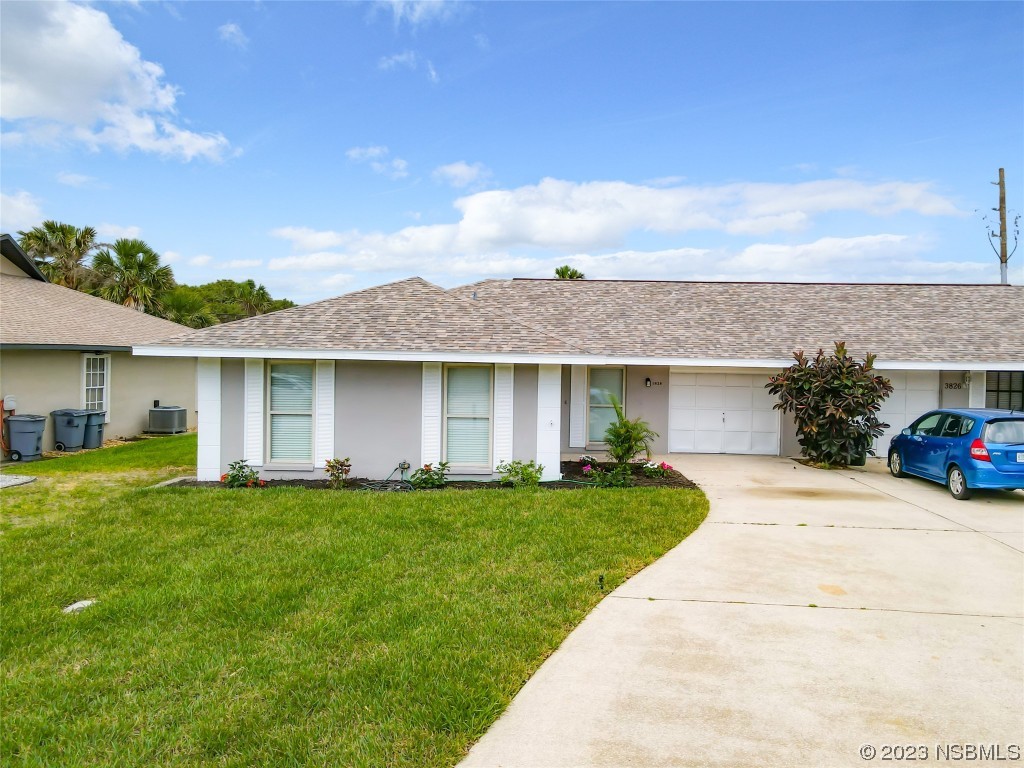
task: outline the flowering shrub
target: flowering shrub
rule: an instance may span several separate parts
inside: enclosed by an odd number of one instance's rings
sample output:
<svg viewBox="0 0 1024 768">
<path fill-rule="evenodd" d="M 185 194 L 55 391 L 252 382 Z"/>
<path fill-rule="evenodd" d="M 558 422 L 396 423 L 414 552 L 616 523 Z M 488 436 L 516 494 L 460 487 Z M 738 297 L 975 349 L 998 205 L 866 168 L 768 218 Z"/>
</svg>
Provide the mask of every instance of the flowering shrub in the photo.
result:
<svg viewBox="0 0 1024 768">
<path fill-rule="evenodd" d="M 668 476 L 673 470 L 673 467 L 665 462 L 656 463 L 652 461 L 647 461 L 642 466 L 642 470 L 645 476 L 652 478 L 659 478 Z"/>
<path fill-rule="evenodd" d="M 351 470 L 351 465 L 349 457 L 342 459 L 334 458 L 330 459 L 325 462 L 325 473 L 329 476 L 328 484 L 333 489 L 339 489 L 343 488 Z"/>
<path fill-rule="evenodd" d="M 543 465 L 538 465 L 533 461 L 525 462 L 517 461 L 499 463 L 496 470 L 502 474 L 501 482 L 516 487 L 538 485 L 543 472 Z"/>
<path fill-rule="evenodd" d="M 596 457 L 586 454 L 582 454 L 578 460 L 581 465 L 586 465 L 595 466 L 598 464 L 598 460 Z"/>
<path fill-rule="evenodd" d="M 229 463 L 228 472 L 221 476 L 221 482 L 230 488 L 251 487 L 264 487 L 266 482 L 260 479 L 257 470 L 249 466 L 245 459 Z"/>
<path fill-rule="evenodd" d="M 611 470 L 604 470 L 593 464 L 586 464 L 582 469 L 583 474 L 592 481 L 599 487 L 629 487 L 632 483 L 630 468 L 628 464 L 622 464 L 614 466 Z"/>
<path fill-rule="evenodd" d="M 435 466 L 427 464 L 413 472 L 409 481 L 416 490 L 422 489 L 443 488 L 446 483 L 446 477 L 449 467 L 449 462 L 440 462 Z"/>
</svg>

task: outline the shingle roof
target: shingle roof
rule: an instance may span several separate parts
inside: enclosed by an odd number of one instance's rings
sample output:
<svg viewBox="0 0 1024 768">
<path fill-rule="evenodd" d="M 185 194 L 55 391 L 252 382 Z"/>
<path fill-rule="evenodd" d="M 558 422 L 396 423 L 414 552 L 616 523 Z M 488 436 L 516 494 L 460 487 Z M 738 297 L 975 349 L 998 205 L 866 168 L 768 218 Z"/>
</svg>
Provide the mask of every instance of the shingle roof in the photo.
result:
<svg viewBox="0 0 1024 768">
<path fill-rule="evenodd" d="M 928 362 L 955 361 L 1020 362 L 1024 367 L 1024 287 L 996 285 L 848 284 L 563 280 L 488 280 L 451 290 L 454 295 L 476 295 L 480 304 L 563 336 L 568 342 L 599 355 L 706 359 L 788 359 L 795 349 L 830 349 L 835 340 L 845 340 L 852 353 L 875 352 L 881 359 Z"/>
<path fill-rule="evenodd" d="M 146 343 L 180 332 L 184 326 L 71 289 L 27 277 L 4 274 L 0 281 L 0 345 L 16 345 L 115 348 L 129 349 L 134 345 Z"/>
<path fill-rule="evenodd" d="M 525 320 L 512 320 L 468 298 L 457 297 L 420 278 L 411 278 L 302 306 L 176 335 L 163 340 L 159 346 L 188 346 L 222 348 L 404 352 L 437 352 L 534 354 L 581 353 L 556 334 L 535 329 Z"/>
</svg>

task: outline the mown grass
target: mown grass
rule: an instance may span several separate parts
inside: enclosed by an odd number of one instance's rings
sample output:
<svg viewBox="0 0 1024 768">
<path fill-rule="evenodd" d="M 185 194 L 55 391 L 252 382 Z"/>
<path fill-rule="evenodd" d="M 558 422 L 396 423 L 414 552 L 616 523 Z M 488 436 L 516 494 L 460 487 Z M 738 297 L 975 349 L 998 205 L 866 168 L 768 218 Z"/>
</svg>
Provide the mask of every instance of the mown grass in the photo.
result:
<svg viewBox="0 0 1024 768">
<path fill-rule="evenodd" d="M 193 437 L 154 446 L 143 443 L 31 467 L 38 483 L 2 491 L 3 513 L 36 520 L 32 525 L 8 525 L 0 539 L 3 560 L 2 613 L 4 665 L 2 755 L 8 765 L 256 765 L 438 766 L 455 764 L 540 664 L 599 600 L 598 576 L 612 588 L 684 538 L 706 516 L 707 502 L 699 491 L 641 489 L 571 491 L 444 491 L 403 494 L 339 493 L 292 488 L 253 490 L 142 488 L 157 476 L 181 474 L 180 468 L 160 468 L 157 454 L 195 448 Z M 25 507 L 52 502 L 46 484 L 73 482 L 68 502 L 52 513 Z M 82 613 L 64 616 L 59 609 L 84 597 L 99 601 Z M 89 483 L 111 475 L 122 477 L 122 485 Z"/>
</svg>

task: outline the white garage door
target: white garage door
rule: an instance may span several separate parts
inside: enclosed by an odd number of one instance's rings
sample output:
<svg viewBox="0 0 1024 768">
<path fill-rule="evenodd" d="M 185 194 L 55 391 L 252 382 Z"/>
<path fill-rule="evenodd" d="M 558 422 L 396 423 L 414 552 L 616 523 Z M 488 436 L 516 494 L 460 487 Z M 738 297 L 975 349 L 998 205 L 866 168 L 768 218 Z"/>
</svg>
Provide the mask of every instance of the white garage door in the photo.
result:
<svg viewBox="0 0 1024 768">
<path fill-rule="evenodd" d="M 779 412 L 772 409 L 775 399 L 764 387 L 768 380 L 768 375 L 691 373 L 672 371 L 670 375 L 670 397 L 669 452 L 725 453 L 778 455 L 780 448 L 779 434 L 780 424 Z"/>
<path fill-rule="evenodd" d="M 880 420 L 891 425 L 875 443 L 875 452 L 877 456 L 886 456 L 890 439 L 918 417 L 929 411 L 939 407 L 940 391 L 940 375 L 938 371 L 882 371 L 883 375 L 890 380 L 894 387 L 894 391 L 883 403 L 879 415 Z"/>
</svg>

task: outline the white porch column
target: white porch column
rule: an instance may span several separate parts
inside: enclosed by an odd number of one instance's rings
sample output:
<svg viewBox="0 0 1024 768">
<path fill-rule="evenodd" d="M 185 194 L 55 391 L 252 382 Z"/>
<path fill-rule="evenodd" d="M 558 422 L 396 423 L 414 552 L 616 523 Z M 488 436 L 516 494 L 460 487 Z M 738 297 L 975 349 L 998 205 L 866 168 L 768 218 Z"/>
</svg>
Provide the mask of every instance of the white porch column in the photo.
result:
<svg viewBox="0 0 1024 768">
<path fill-rule="evenodd" d="M 561 478 L 560 466 L 561 456 L 561 365 L 538 365 L 537 417 L 537 463 L 544 466 L 542 481 L 557 480 Z"/>
<path fill-rule="evenodd" d="M 969 371 L 970 378 L 968 407 L 975 408 L 981 408 L 985 407 L 986 399 L 987 378 L 986 371 Z"/>
<path fill-rule="evenodd" d="M 221 360 L 217 358 L 198 358 L 197 363 L 197 420 L 198 432 L 197 477 L 199 481 L 218 481 L 221 474 Z"/>
</svg>

